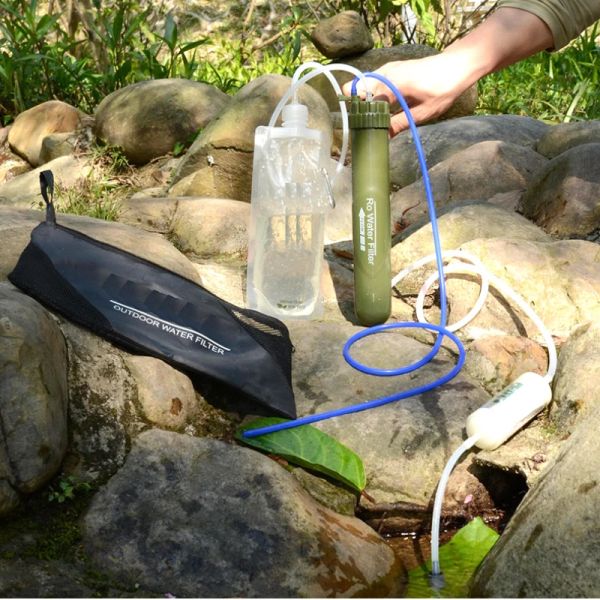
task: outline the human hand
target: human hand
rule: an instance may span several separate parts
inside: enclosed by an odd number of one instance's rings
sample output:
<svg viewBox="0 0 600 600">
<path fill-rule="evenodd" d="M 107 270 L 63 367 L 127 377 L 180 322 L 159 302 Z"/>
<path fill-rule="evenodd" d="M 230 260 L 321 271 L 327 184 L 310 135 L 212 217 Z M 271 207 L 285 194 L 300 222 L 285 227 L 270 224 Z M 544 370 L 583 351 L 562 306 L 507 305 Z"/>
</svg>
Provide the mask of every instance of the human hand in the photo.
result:
<svg viewBox="0 0 600 600">
<path fill-rule="evenodd" d="M 411 110 L 411 113 L 417 125 L 432 120 L 445 113 L 462 92 L 471 85 L 471 79 L 451 55 L 439 54 L 419 59 L 389 62 L 374 72 L 382 75 L 388 79 L 399 89 Z M 375 99 L 386 100 L 397 109 L 398 104 L 393 93 L 384 83 L 368 77 L 367 84 Z M 392 116 L 390 130 L 392 136 L 408 128 L 408 120 L 404 112 L 400 111 Z M 351 81 L 343 86 L 343 93 L 349 96 L 351 92 Z M 358 81 L 357 92 L 363 97 L 365 93 L 362 83 Z"/>
<path fill-rule="evenodd" d="M 518 8 L 500 7 L 471 32 L 446 48 L 442 53 L 415 60 L 389 62 L 375 71 L 391 80 L 403 95 L 417 124 L 431 120 L 443 114 L 461 94 L 484 75 L 514 63 L 539 51 L 553 47 L 554 42 L 551 30 L 544 20 L 526 10 Z M 376 98 L 385 99 L 394 104 L 395 98 L 391 91 L 382 83 L 376 80 L 369 80 L 370 89 Z M 404 112 L 392 115 L 390 131 L 392 136 L 408 128 L 408 121 Z M 351 82 L 342 87 L 345 94 L 350 96 Z M 359 94 L 364 95 L 365 91 L 358 85 Z"/>
</svg>

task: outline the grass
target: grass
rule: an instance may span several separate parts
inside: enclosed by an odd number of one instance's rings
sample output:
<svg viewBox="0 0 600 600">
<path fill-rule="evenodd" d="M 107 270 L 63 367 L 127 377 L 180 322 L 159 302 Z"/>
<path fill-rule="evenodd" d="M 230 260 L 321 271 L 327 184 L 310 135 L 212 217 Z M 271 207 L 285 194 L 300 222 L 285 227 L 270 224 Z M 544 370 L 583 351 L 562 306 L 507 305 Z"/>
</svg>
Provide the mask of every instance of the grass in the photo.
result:
<svg viewBox="0 0 600 600">
<path fill-rule="evenodd" d="M 589 29 L 563 50 L 553 53 L 543 52 L 518 63 L 497 73 L 492 74 L 481 80 L 479 88 L 479 102 L 477 114 L 508 114 L 525 115 L 552 123 L 594 119 L 600 118 L 600 97 L 598 90 L 600 75 L 600 48 L 595 41 L 599 31 L 598 23 Z"/>
<path fill-rule="evenodd" d="M 66 188 L 57 187 L 55 205 L 58 212 L 87 216 L 109 221 L 116 221 L 120 215 L 122 202 L 133 193 L 137 191 L 134 171 L 119 148 L 108 146 L 97 146 L 92 149 L 91 166 L 90 171 L 86 177 L 78 181 L 76 185 Z"/>
</svg>

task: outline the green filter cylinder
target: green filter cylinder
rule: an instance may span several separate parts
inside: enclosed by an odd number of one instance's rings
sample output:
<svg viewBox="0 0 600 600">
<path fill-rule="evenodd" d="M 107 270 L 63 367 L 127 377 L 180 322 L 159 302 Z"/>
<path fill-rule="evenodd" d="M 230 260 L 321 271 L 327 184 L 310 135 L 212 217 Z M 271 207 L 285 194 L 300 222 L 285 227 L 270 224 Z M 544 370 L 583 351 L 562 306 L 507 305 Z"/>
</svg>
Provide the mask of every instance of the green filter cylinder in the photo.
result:
<svg viewBox="0 0 600 600">
<path fill-rule="evenodd" d="M 389 104 L 384 101 L 365 101 L 353 96 L 350 105 L 349 123 L 351 130 L 352 156 L 352 194 L 355 313 L 360 324 L 367 326 L 383 323 L 389 318 L 391 310 L 391 262 L 390 258 L 391 240 L 389 162 L 389 140 L 388 131 L 390 124 Z"/>
</svg>

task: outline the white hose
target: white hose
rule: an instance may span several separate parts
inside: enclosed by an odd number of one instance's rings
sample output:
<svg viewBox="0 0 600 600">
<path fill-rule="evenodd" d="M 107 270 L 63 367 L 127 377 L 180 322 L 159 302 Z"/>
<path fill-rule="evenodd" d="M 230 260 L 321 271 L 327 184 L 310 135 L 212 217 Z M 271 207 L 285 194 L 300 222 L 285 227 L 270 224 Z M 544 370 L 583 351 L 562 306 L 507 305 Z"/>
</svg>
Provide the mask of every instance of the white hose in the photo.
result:
<svg viewBox="0 0 600 600">
<path fill-rule="evenodd" d="M 555 343 L 550 333 L 539 317 L 527 302 L 503 281 L 488 271 L 477 257 L 463 251 L 445 251 L 442 255 L 444 262 L 453 258 L 472 263 L 470 264 L 460 263 L 450 265 L 444 269 L 444 274 L 477 274 L 481 279 L 480 294 L 473 308 L 457 323 L 447 326 L 448 330 L 454 332 L 468 323 L 478 314 L 486 300 L 489 283 L 504 296 L 516 304 L 538 329 L 548 350 L 548 365 L 547 372 L 544 378 L 550 384 L 557 369 L 557 355 Z M 438 278 L 438 272 L 431 275 L 422 286 L 417 297 L 416 310 L 418 321 L 428 323 L 424 313 L 424 302 L 426 294 Z M 435 255 L 430 255 L 415 262 L 396 275 L 392 280 L 392 287 L 411 272 L 424 265 L 435 260 Z"/>
<path fill-rule="evenodd" d="M 432 572 L 432 577 L 438 577 L 441 573 L 439 555 L 439 539 L 441 515 L 442 504 L 446 488 L 450 475 L 456 464 L 463 454 L 473 446 L 478 440 L 478 436 L 472 436 L 463 442 L 455 451 L 451 456 L 445 466 L 438 484 L 434 501 L 432 517 L 431 550 Z"/>
<path fill-rule="evenodd" d="M 463 264 L 459 265 L 449 265 L 443 269 L 445 274 L 467 272 L 470 268 L 472 273 L 479 275 L 481 280 L 480 287 L 480 294 L 475 304 L 469 312 L 459 321 L 451 325 L 447 325 L 445 328 L 452 332 L 457 331 L 472 320 L 480 311 L 486 301 L 489 289 L 489 273 L 485 268 L 478 258 L 463 251 L 458 250 L 443 252 L 442 257 L 445 262 L 453 258 L 469 261 L 474 267 Z M 424 313 L 424 307 L 425 297 L 429 289 L 438 278 L 438 273 L 434 272 L 426 281 L 421 288 L 418 295 L 416 305 L 416 311 L 419 322 L 428 323 Z M 421 267 L 430 262 L 434 262 L 436 259 L 435 253 L 417 261 L 396 275 L 392 280 L 392 286 L 394 286 L 411 272 Z"/>
<path fill-rule="evenodd" d="M 292 84 L 285 94 L 283 95 L 272 114 L 268 126 L 269 128 L 274 127 L 286 103 L 293 97 L 293 101 L 297 103 L 297 91 L 300 86 L 315 77 L 322 74 L 327 77 L 337 95 L 342 96 L 342 91 L 339 84 L 332 74 L 333 71 L 349 72 L 355 76 L 360 78 L 365 89 L 367 89 L 367 82 L 366 78 L 361 71 L 349 65 L 335 63 L 328 65 L 322 65 L 316 62 L 309 62 L 299 66 L 292 78 Z M 341 99 L 339 102 L 342 119 L 342 147 L 340 153 L 340 157 L 334 174 L 331 179 L 332 186 L 336 177 L 343 170 L 349 142 L 349 133 L 347 109 L 345 102 Z M 300 78 L 300 74 L 309 68 L 314 70 Z"/>
<path fill-rule="evenodd" d="M 555 343 L 550 333 L 539 317 L 527 302 L 501 279 L 490 273 L 476 257 L 461 250 L 442 252 L 442 258 L 445 263 L 454 258 L 462 262 L 444 265 L 444 274 L 477 274 L 480 278 L 480 294 L 474 306 L 462 319 L 452 325 L 445 326 L 449 331 L 454 332 L 468 323 L 479 313 L 487 298 L 490 284 L 495 288 L 507 299 L 517 305 L 539 330 L 548 351 L 548 368 L 544 378 L 550 385 L 557 369 L 557 355 Z M 444 495 L 451 472 L 462 455 L 477 443 L 479 436 L 472 436 L 462 443 L 450 457 L 440 477 L 435 496 L 432 516 L 431 549 L 432 570 L 430 584 L 437 589 L 444 585 L 439 558 L 439 541 L 441 514 Z M 440 276 L 436 271 L 423 284 L 417 296 L 416 308 L 417 318 L 420 322 L 427 323 L 424 311 L 425 295 Z M 392 280 L 393 287 L 411 272 L 437 259 L 434 255 L 430 255 L 413 263 L 395 276 Z"/>
</svg>

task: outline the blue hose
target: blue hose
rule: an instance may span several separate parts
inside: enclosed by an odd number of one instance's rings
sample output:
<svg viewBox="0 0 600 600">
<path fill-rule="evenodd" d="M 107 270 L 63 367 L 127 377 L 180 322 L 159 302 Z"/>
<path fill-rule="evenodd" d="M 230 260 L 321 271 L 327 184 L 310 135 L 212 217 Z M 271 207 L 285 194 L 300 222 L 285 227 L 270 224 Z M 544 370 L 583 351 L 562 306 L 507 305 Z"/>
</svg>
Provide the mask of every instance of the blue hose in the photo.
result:
<svg viewBox="0 0 600 600">
<path fill-rule="evenodd" d="M 447 321 L 447 305 L 445 280 L 443 274 L 443 259 L 433 195 L 429 178 L 425 155 L 416 126 L 407 103 L 393 83 L 383 76 L 376 73 L 365 73 L 365 77 L 373 78 L 382 82 L 390 88 L 406 115 L 413 138 L 423 179 L 431 226 L 439 279 L 439 291 L 441 308 L 440 325 L 415 322 L 401 322 L 379 325 L 362 330 L 348 339 L 343 350 L 344 359 L 354 368 L 362 372 L 377 376 L 395 376 L 409 373 L 420 368 L 432 360 L 437 354 L 441 346 L 444 336 L 450 338 L 456 346 L 459 354 L 457 362 L 453 369 L 440 378 L 430 383 L 398 393 L 342 408 L 296 419 L 265 427 L 245 431 L 242 437 L 251 438 L 340 416 L 364 411 L 421 394 L 447 383 L 459 373 L 465 361 L 466 351 L 458 338 L 445 328 Z M 378 369 L 361 364 L 351 356 L 350 350 L 354 343 L 365 337 L 396 328 L 419 328 L 438 332 L 433 349 L 421 359 L 407 366 L 390 370 Z M 352 84 L 351 92 L 353 96 L 357 94 L 356 86 L 359 78 L 355 78 Z"/>
</svg>

